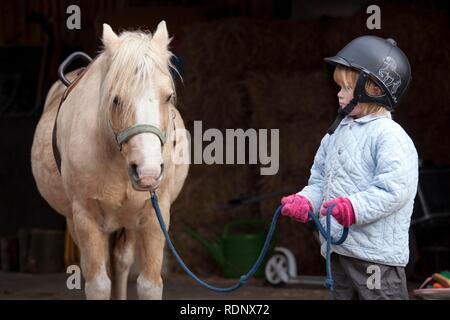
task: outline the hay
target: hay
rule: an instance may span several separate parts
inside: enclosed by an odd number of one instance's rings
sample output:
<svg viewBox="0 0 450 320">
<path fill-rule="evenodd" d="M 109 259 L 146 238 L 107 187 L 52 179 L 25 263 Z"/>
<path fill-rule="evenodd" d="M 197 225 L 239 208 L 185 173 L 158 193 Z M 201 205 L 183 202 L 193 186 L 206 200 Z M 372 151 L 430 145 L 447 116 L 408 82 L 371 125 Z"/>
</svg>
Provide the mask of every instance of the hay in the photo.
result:
<svg viewBox="0 0 450 320">
<path fill-rule="evenodd" d="M 180 104 L 179 109 L 182 110 L 188 130 L 193 131 L 193 122 L 200 119 L 203 123 L 203 130 L 210 128 L 217 128 L 223 130 L 227 128 L 247 127 L 248 123 L 248 110 L 243 107 L 242 101 L 244 97 L 241 86 L 235 79 L 220 77 L 210 77 L 207 81 L 199 80 L 194 80 L 186 84 L 180 91 Z"/>
<path fill-rule="evenodd" d="M 299 73 L 285 74 L 252 74 L 246 82 L 248 90 L 249 100 L 253 110 L 252 119 L 252 126 L 256 128 L 280 128 L 280 174 L 286 183 L 293 183 L 297 180 L 291 180 L 290 176 L 296 177 L 297 172 L 301 171 L 304 175 L 308 175 L 314 155 L 326 130 L 334 118 L 337 110 L 336 93 L 329 80 L 331 76 L 324 71 L 319 71 L 303 74 Z M 320 92 L 319 96 L 312 96 L 310 92 Z"/>
<path fill-rule="evenodd" d="M 320 64 L 323 50 L 320 39 L 320 34 L 314 34 L 310 24 L 296 21 L 284 21 L 262 20 L 243 18 L 228 19 L 198 24 L 193 26 L 186 31 L 188 35 L 180 46 L 180 54 L 186 62 L 186 78 L 193 79 L 208 79 L 217 75 L 240 79 L 249 70 L 273 71 L 277 72 L 300 68 L 311 68 Z"/>
</svg>

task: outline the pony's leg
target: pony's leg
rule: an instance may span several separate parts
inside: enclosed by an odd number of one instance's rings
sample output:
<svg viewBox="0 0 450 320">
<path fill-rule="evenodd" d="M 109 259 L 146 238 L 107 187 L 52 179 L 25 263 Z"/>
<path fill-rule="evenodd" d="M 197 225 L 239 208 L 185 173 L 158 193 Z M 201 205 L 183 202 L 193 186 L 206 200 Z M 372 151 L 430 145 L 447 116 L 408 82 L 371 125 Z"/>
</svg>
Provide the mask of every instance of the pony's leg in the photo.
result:
<svg viewBox="0 0 450 320">
<path fill-rule="evenodd" d="M 77 245 L 78 245 L 78 243 L 75 231 L 74 230 L 74 226 L 73 219 L 71 218 L 66 218 L 66 221 L 67 227 L 74 243 Z"/>
<path fill-rule="evenodd" d="M 161 274 L 165 241 L 165 239 L 155 215 L 153 209 L 151 209 L 151 215 L 149 220 L 142 228 L 138 230 L 137 239 L 139 247 L 138 253 L 141 272 L 137 280 L 138 297 L 142 300 L 158 300 L 162 299 L 163 285 Z M 165 222 L 169 227 L 169 208 L 168 201 L 160 201 L 160 208 L 164 215 Z"/>
<path fill-rule="evenodd" d="M 134 260 L 135 242 L 135 231 L 122 229 L 116 236 L 114 243 L 112 264 L 113 274 L 113 279 L 112 283 L 113 287 L 113 296 L 115 299 L 124 300 L 127 298 L 127 284 L 129 272 L 132 264 Z"/>
<path fill-rule="evenodd" d="M 81 268 L 86 281 L 85 288 L 86 299 L 110 299 L 111 289 L 111 282 L 108 276 L 106 267 L 108 256 L 108 235 L 104 233 L 100 226 L 91 213 L 80 205 L 74 204 L 73 207 L 74 216 L 73 221 L 81 256 Z"/>
</svg>

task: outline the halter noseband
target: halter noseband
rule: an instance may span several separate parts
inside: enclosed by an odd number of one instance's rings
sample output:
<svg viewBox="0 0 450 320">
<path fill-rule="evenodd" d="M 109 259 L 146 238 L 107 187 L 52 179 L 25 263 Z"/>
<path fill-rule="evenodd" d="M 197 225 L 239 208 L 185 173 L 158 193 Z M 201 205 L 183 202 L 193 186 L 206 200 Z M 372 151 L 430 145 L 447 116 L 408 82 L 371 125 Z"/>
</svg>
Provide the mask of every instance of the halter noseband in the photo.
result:
<svg viewBox="0 0 450 320">
<path fill-rule="evenodd" d="M 108 122 L 112 130 L 114 135 L 120 151 L 122 150 L 122 144 L 126 142 L 134 136 L 143 133 L 151 133 L 157 136 L 160 141 L 162 146 L 164 145 L 167 139 L 167 133 L 162 131 L 157 127 L 149 124 L 139 124 L 128 128 L 124 130 L 117 134 L 112 127 L 111 122 Z"/>
</svg>

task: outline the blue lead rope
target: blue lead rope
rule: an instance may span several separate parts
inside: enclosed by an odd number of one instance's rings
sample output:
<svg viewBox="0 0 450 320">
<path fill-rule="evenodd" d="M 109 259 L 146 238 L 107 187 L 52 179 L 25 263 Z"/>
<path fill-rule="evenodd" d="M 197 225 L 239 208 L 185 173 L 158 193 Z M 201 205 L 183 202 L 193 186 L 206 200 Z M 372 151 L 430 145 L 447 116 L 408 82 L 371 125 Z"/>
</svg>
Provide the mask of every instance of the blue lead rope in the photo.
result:
<svg viewBox="0 0 450 320">
<path fill-rule="evenodd" d="M 261 251 L 256 261 L 251 269 L 246 274 L 241 276 L 238 282 L 234 285 L 230 287 L 221 288 L 210 285 L 197 277 L 185 264 L 179 255 L 172 242 L 163 218 L 161 212 L 156 194 L 155 192 L 151 192 L 151 202 L 154 209 L 162 231 L 165 237 L 167 243 L 173 254 L 185 272 L 199 284 L 212 291 L 225 293 L 234 291 L 246 283 L 254 274 L 258 269 L 262 262 L 269 248 L 270 243 L 273 236 L 278 219 L 281 213 L 282 205 L 278 206 L 273 216 L 265 242 Z M 331 237 L 330 224 L 331 211 L 334 205 L 327 208 L 326 222 L 327 220 L 327 230 L 324 229 L 320 223 L 318 218 L 310 211 L 309 215 L 316 225 L 322 235 L 326 238 L 327 242 L 326 268 L 327 276 L 325 285 L 329 290 L 333 291 L 333 282 L 331 272 L 330 256 L 331 254 L 331 244 L 337 245 L 344 242 L 348 234 L 348 228 L 345 228 L 341 237 L 338 241 L 334 241 Z"/>
<path fill-rule="evenodd" d="M 334 291 L 332 274 L 331 271 L 331 245 L 339 245 L 343 243 L 346 239 L 348 235 L 348 228 L 344 228 L 341 237 L 336 242 L 331 236 L 331 212 L 335 204 L 331 204 L 327 209 L 326 214 L 326 231 L 322 226 L 317 216 L 311 211 L 308 213 L 310 218 L 313 220 L 317 228 L 322 235 L 326 240 L 326 278 L 325 285 L 328 290 L 332 292 Z"/>
</svg>

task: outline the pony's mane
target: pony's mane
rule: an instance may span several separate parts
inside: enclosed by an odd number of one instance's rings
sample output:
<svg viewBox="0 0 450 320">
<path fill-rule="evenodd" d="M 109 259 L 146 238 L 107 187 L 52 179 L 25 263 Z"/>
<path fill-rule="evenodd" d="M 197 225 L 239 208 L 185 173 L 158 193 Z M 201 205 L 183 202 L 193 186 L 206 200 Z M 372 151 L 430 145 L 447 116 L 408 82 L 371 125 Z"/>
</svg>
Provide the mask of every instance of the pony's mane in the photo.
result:
<svg viewBox="0 0 450 320">
<path fill-rule="evenodd" d="M 150 41 L 152 38 L 152 34 L 141 31 L 124 31 L 119 36 L 121 43 L 109 60 L 107 75 L 102 86 L 102 91 L 104 95 L 102 98 L 102 107 L 109 109 L 103 114 L 109 117 L 110 113 L 110 109 L 114 104 L 116 96 L 120 98 L 122 113 L 121 121 L 128 121 L 133 112 L 130 98 L 142 95 L 148 88 L 149 80 L 156 68 L 168 76 L 171 80 L 172 86 L 175 93 L 175 86 L 170 70 L 172 69 L 178 73 L 177 69 L 171 64 L 171 59 L 173 55 L 168 49 L 163 50 Z"/>
</svg>

